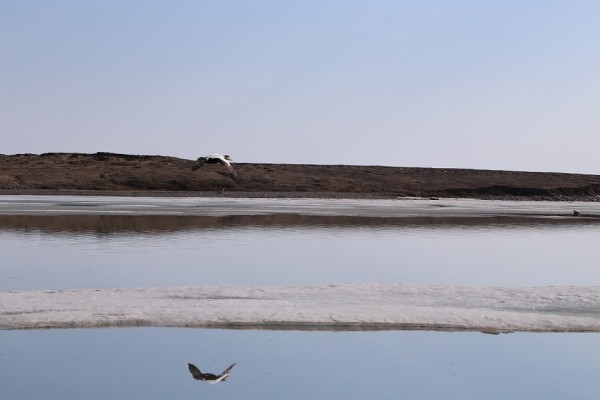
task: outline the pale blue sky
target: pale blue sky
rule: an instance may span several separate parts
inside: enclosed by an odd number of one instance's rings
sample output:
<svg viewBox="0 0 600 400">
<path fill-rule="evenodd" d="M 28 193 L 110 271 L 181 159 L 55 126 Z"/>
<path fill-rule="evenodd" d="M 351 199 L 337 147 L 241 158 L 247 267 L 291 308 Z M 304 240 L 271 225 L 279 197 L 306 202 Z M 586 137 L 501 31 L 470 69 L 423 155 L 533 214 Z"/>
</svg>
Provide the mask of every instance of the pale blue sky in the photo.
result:
<svg viewBox="0 0 600 400">
<path fill-rule="evenodd" d="M 0 153 L 85 152 L 107 151 L 136 154 L 161 154 L 193 159 L 208 153 L 224 152 L 240 162 L 343 164 L 471 168 L 600 173 L 600 1 L 326 1 L 162 1 L 0 0 Z"/>
</svg>

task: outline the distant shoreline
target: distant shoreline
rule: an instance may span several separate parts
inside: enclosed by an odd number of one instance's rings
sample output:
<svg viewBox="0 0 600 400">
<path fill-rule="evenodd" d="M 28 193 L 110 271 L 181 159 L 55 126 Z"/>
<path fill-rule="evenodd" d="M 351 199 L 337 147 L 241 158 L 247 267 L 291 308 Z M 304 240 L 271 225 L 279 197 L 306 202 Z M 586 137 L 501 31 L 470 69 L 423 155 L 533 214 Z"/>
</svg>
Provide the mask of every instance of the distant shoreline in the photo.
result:
<svg viewBox="0 0 600 400">
<path fill-rule="evenodd" d="M 236 174 L 232 174 L 220 165 L 206 165 L 196 171 L 191 171 L 195 161 L 159 155 L 131 155 L 99 152 L 91 154 L 77 153 L 60 153 L 0 155 L 0 195 L 81 195 L 114 196 L 193 197 L 272 198 L 334 198 L 365 199 L 426 198 L 469 198 L 487 200 L 584 201 L 600 201 L 600 175 L 465 169 L 427 168 L 344 165 L 234 163 Z"/>
<path fill-rule="evenodd" d="M 402 197 L 390 195 L 383 193 L 315 192 L 285 192 L 263 191 L 237 191 L 233 190 L 227 191 L 173 191 L 151 190 L 75 190 L 53 189 L 0 189 L 0 195 L 65 196 L 101 196 L 124 197 L 207 197 L 242 198 L 291 198 L 295 199 L 308 198 L 355 199 L 405 199 L 409 200 L 414 197 Z"/>
</svg>

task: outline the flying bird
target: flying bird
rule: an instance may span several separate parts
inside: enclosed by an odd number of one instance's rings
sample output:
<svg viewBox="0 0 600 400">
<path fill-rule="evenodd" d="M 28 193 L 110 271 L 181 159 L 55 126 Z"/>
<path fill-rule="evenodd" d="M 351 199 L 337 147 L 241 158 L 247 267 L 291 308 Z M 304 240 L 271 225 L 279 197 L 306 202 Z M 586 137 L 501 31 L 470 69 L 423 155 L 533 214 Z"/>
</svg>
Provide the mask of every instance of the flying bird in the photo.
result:
<svg viewBox="0 0 600 400">
<path fill-rule="evenodd" d="M 207 382 L 213 384 L 217 383 L 221 381 L 226 381 L 232 369 L 237 363 L 231 365 L 220 374 L 216 375 L 211 373 L 203 373 L 194 365 L 188 362 L 188 368 L 194 379 Z"/>
<path fill-rule="evenodd" d="M 214 153 L 203 157 L 199 157 L 192 168 L 192 172 L 200 168 L 205 164 L 220 164 L 226 167 L 229 171 L 235 175 L 235 172 L 231 163 L 231 159 L 229 155 L 225 155 Z"/>
</svg>

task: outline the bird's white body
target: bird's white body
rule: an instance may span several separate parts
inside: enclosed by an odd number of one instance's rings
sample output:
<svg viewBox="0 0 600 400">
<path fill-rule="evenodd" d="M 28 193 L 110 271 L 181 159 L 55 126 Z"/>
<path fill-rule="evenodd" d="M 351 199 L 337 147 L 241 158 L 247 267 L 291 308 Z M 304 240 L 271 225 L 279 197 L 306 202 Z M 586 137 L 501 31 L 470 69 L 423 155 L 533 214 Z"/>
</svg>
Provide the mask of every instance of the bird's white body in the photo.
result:
<svg viewBox="0 0 600 400">
<path fill-rule="evenodd" d="M 206 383 L 211 384 L 215 384 L 221 381 L 225 380 L 228 375 L 227 376 L 219 378 L 215 380 L 205 380 Z"/>
<path fill-rule="evenodd" d="M 230 158 L 228 155 L 223 155 L 218 153 L 214 153 L 207 156 L 206 155 L 207 162 L 214 160 L 215 161 L 229 166 L 231 165 L 230 160 L 229 162 Z"/>
<path fill-rule="evenodd" d="M 230 173 L 236 176 L 236 174 L 231 164 L 229 155 L 223 155 L 218 153 L 214 153 L 207 156 L 199 157 L 196 162 L 192 168 L 192 172 L 200 168 L 205 164 L 220 164 L 226 167 Z"/>
</svg>

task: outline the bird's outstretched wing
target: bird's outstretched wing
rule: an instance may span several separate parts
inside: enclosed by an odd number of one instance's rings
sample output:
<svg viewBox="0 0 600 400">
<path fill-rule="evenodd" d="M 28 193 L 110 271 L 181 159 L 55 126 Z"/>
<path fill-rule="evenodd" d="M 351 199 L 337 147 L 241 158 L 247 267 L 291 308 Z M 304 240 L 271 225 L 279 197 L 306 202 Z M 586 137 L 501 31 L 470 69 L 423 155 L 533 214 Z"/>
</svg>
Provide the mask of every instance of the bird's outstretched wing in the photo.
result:
<svg viewBox="0 0 600 400">
<path fill-rule="evenodd" d="M 229 374 L 232 369 L 236 364 L 237 363 L 235 363 L 231 365 L 220 374 L 223 375 Z"/>
<path fill-rule="evenodd" d="M 190 363 L 188 363 L 188 368 L 194 379 L 199 380 L 203 380 L 204 378 L 204 374 L 194 365 Z"/>
<path fill-rule="evenodd" d="M 233 167 L 229 161 L 219 158 L 219 163 L 227 168 L 229 172 L 234 173 L 235 173 L 235 171 Z"/>
<path fill-rule="evenodd" d="M 226 369 L 219 375 L 218 380 L 223 381 L 225 381 L 229 375 L 232 368 L 237 364 L 235 363 L 231 365 Z"/>
<path fill-rule="evenodd" d="M 199 157 L 201 158 L 198 158 L 194 165 L 193 164 L 192 171 L 194 171 L 202 167 L 206 161 L 204 157 Z"/>
</svg>

